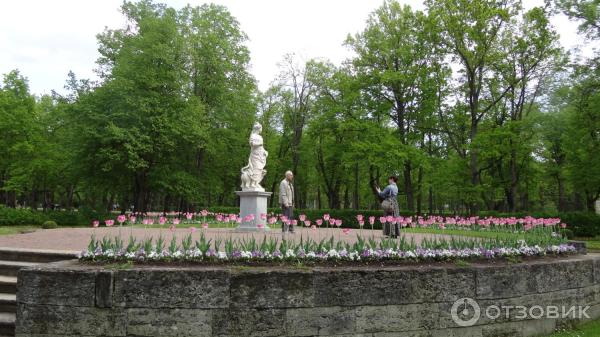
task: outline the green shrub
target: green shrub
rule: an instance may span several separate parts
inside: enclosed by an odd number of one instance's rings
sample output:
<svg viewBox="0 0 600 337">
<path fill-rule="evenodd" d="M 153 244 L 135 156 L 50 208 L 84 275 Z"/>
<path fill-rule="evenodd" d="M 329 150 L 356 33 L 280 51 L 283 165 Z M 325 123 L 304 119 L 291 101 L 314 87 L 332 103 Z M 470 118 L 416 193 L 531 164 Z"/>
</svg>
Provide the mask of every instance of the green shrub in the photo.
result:
<svg viewBox="0 0 600 337">
<path fill-rule="evenodd" d="M 573 239 L 574 237 L 575 236 L 573 231 L 567 228 L 563 229 L 561 229 L 560 232 L 561 233 L 563 237 L 565 237 L 569 239 Z"/>
<path fill-rule="evenodd" d="M 42 223 L 41 227 L 44 229 L 54 229 L 58 227 L 57 223 L 54 221 L 49 220 Z"/>
<path fill-rule="evenodd" d="M 565 213 L 558 214 L 562 221 L 568 225 L 567 229 L 570 229 L 575 237 L 594 237 L 600 235 L 600 216 L 596 214 L 592 213 L 580 212 L 571 212 Z"/>
<path fill-rule="evenodd" d="M 27 208 L 11 208 L 0 205 L 0 226 L 33 225 L 41 225 L 46 221 L 53 221 L 62 225 L 63 226 L 74 226 L 89 225 L 93 219 L 102 219 L 110 217 L 110 215 L 83 208 L 79 210 L 66 211 L 58 210 L 47 210 L 43 211 L 39 210 L 34 210 Z"/>
</svg>

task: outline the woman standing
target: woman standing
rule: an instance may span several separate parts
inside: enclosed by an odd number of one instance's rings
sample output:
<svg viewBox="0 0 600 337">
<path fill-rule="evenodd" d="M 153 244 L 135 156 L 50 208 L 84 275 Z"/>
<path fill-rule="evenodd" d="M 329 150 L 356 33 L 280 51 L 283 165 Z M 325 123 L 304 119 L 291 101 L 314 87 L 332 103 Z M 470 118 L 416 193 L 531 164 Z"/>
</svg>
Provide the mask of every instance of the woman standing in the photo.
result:
<svg viewBox="0 0 600 337">
<path fill-rule="evenodd" d="M 377 191 L 379 196 L 382 200 L 382 207 L 384 211 L 386 216 L 392 216 L 395 218 L 399 217 L 399 207 L 397 199 L 398 192 L 397 181 L 397 177 L 392 175 L 388 179 L 388 184 L 383 191 L 377 186 Z M 383 226 L 383 234 L 391 236 L 392 238 L 396 238 L 399 234 L 399 225 L 396 221 L 392 229 L 392 225 L 388 220 Z"/>
</svg>

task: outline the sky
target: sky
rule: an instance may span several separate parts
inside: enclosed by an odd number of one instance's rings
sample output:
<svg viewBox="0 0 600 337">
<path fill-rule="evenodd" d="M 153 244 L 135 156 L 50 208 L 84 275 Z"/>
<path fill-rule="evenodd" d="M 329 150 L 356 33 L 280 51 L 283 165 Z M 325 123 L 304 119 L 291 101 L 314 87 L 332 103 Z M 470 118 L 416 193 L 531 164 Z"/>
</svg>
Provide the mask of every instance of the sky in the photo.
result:
<svg viewBox="0 0 600 337">
<path fill-rule="evenodd" d="M 69 71 L 73 71 L 78 78 L 97 79 L 94 71 L 98 57 L 96 35 L 107 27 L 113 29 L 123 27 L 124 20 L 119 10 L 122 0 L 20 0 L 3 2 L 0 12 L 0 75 L 16 69 L 29 79 L 30 90 L 36 94 L 49 94 L 52 89 L 62 92 Z M 364 29 L 369 13 L 381 5 L 383 0 L 217 0 L 210 1 L 191 0 L 162 0 L 177 9 L 187 4 L 197 5 L 209 2 L 225 5 L 240 23 L 241 28 L 249 37 L 248 45 L 252 58 L 250 71 L 256 77 L 260 90 L 266 90 L 279 73 L 278 64 L 286 53 L 295 53 L 302 59 L 318 58 L 327 59 L 338 65 L 353 54 L 343 44 L 348 34 L 354 34 Z M 560 15 L 552 18 L 552 22 L 561 36 L 561 44 L 568 49 L 581 47 L 585 50 L 584 39 L 577 34 L 577 24 Z M 404 4 L 408 4 L 417 9 L 423 9 L 422 0 L 398 0 Z M 544 0 L 522 0 L 526 8 L 541 4 Z"/>
</svg>

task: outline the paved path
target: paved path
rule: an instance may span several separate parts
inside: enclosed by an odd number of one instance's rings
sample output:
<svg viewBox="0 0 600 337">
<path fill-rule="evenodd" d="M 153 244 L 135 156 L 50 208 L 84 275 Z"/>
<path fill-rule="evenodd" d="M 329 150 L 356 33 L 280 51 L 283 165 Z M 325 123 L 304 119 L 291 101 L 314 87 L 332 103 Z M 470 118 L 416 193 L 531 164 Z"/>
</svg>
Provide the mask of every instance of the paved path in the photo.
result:
<svg viewBox="0 0 600 337">
<path fill-rule="evenodd" d="M 29 233 L 0 236 L 0 247 L 10 247 L 43 249 L 81 251 L 87 247 L 91 234 L 95 233 L 97 238 L 100 239 L 105 236 L 118 236 L 120 231 L 118 227 L 102 228 L 74 228 L 42 229 Z M 292 239 L 299 241 L 301 237 L 305 239 L 309 237 L 314 240 L 319 240 L 333 235 L 336 239 L 342 239 L 351 243 L 356 241 L 357 235 L 360 235 L 360 230 L 353 229 L 349 234 L 343 234 L 341 230 L 324 228 L 316 230 L 297 228 L 294 235 L 286 235 L 288 240 Z M 192 231 L 188 228 L 179 228 L 172 232 L 167 229 L 154 228 L 150 229 L 122 227 L 121 235 L 126 242 L 131 232 L 138 240 L 142 240 L 146 237 L 152 236 L 156 239 L 161 233 L 169 242 L 174 234 L 179 240 Z M 233 229 L 220 228 L 216 229 L 208 229 L 204 231 L 206 237 L 212 239 L 219 238 L 224 240 L 230 237 L 237 239 L 248 239 L 254 236 L 260 243 L 264 236 L 271 237 L 281 240 L 282 236 L 280 229 L 274 229 L 265 233 L 251 233 L 237 232 Z M 408 241 L 413 237 L 418 244 L 425 237 L 430 238 L 443 235 L 408 233 L 404 235 Z M 372 236 L 376 238 L 382 238 L 381 230 L 364 230 L 363 237 Z M 197 230 L 193 235 L 194 240 L 199 239 L 201 230 Z"/>
</svg>

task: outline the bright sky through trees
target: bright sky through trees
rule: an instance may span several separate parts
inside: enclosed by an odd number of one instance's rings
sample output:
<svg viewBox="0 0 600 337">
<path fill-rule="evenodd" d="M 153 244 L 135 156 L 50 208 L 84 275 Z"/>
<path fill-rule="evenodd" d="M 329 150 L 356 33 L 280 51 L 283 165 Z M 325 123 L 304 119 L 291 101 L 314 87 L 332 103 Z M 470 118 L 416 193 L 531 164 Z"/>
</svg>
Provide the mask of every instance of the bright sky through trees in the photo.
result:
<svg viewBox="0 0 600 337">
<path fill-rule="evenodd" d="M 3 2 L 0 17 L 0 75 L 18 67 L 29 79 L 31 91 L 37 94 L 49 93 L 52 89 L 62 91 L 68 72 L 72 70 L 79 78 L 94 78 L 95 61 L 98 57 L 96 37 L 106 26 L 113 29 L 121 26 L 124 20 L 119 11 L 122 0 L 91 0 L 87 1 L 65 0 L 48 1 L 32 0 Z M 213 3 L 224 5 L 240 23 L 242 29 L 249 37 L 248 46 L 251 52 L 251 73 L 256 77 L 260 90 L 266 90 L 271 82 L 279 73 L 278 64 L 286 53 L 298 53 L 303 59 L 324 58 L 338 64 L 352 55 L 349 49 L 342 45 L 347 35 L 356 33 L 362 29 L 369 14 L 383 3 L 379 0 L 262 0 L 258 1 L 236 0 L 214 0 Z M 561 43 L 567 50 L 584 44 L 576 32 L 577 25 L 561 15 L 551 19 L 561 36 Z M 210 2 L 194 0 L 166 0 L 167 5 L 180 8 L 189 3 L 194 6 Z M 400 4 L 408 4 L 417 9 L 425 8 L 420 0 L 401 0 Z M 524 7 L 530 7 L 542 4 L 542 0 L 524 0 Z"/>
</svg>

